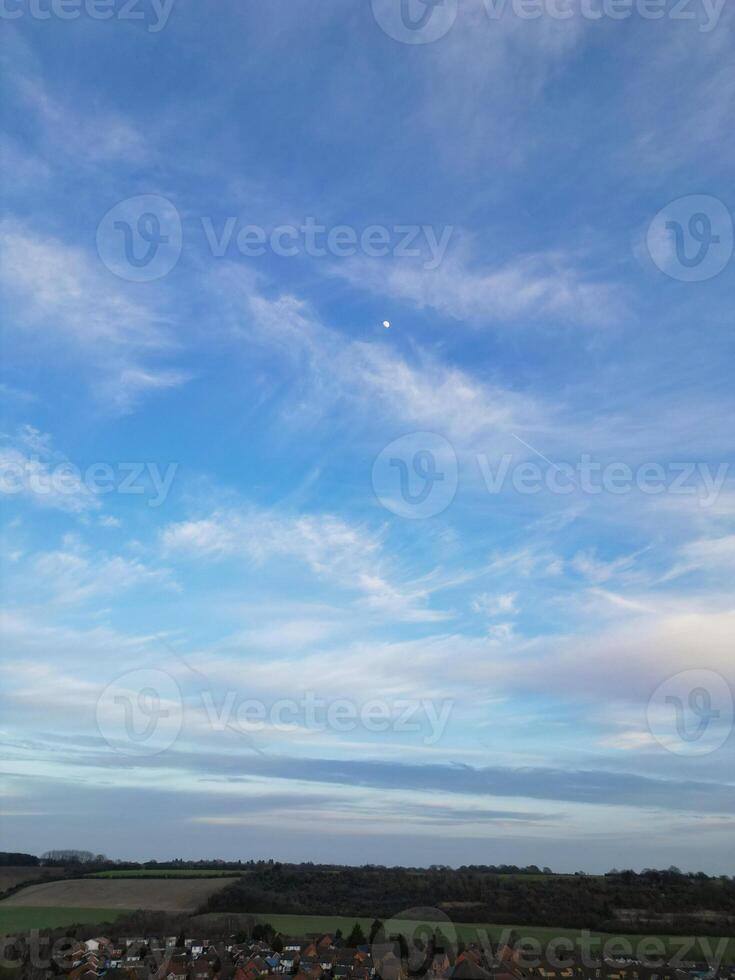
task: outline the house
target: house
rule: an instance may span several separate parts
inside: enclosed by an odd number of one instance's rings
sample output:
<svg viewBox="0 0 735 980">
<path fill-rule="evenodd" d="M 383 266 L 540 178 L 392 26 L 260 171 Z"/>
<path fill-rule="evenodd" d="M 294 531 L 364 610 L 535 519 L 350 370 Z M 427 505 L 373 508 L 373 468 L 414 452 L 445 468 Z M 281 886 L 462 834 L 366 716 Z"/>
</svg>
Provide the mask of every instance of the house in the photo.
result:
<svg viewBox="0 0 735 980">
<path fill-rule="evenodd" d="M 387 952 L 376 965 L 382 980 L 400 980 L 402 970 L 401 961 L 393 952 Z"/>
<path fill-rule="evenodd" d="M 481 966 L 476 958 L 463 953 L 458 959 L 449 975 L 454 980 L 493 980 L 492 974 Z M 506 972 L 495 973 L 495 980 L 517 980 L 516 975 Z"/>
<path fill-rule="evenodd" d="M 95 952 L 105 947 L 109 947 L 112 945 L 111 941 L 105 937 L 97 937 L 86 941 L 84 945 L 88 951 Z"/>
<path fill-rule="evenodd" d="M 72 970 L 68 975 L 69 980 L 96 980 L 101 974 L 96 971 L 86 964 L 81 964 L 81 965 Z"/>
<path fill-rule="evenodd" d="M 188 960 L 182 956 L 177 956 L 172 958 L 159 969 L 158 977 L 162 980 L 188 980 Z"/>
<path fill-rule="evenodd" d="M 190 980 L 211 980 L 214 976 L 214 972 L 211 965 L 208 961 L 204 959 L 192 965 L 189 974 Z"/>
<path fill-rule="evenodd" d="M 450 961 L 446 953 L 436 953 L 433 958 L 429 968 L 429 973 L 435 977 L 444 977 L 449 973 L 451 966 Z"/>
<path fill-rule="evenodd" d="M 352 967 L 358 954 L 357 949 L 348 947 L 344 947 L 344 948 L 337 950 L 334 956 L 335 965 Z"/>
</svg>

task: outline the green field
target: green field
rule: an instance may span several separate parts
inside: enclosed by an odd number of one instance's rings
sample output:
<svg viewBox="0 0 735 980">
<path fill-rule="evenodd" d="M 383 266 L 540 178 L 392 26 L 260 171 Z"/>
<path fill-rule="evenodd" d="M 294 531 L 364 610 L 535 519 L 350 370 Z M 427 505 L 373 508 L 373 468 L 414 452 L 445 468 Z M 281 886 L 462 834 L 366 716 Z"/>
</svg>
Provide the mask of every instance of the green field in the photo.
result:
<svg viewBox="0 0 735 980">
<path fill-rule="evenodd" d="M 308 916 L 269 914 L 255 913 L 254 918 L 261 922 L 268 922 L 277 930 L 285 934 L 296 936 L 314 932 L 333 932 L 339 927 L 346 936 L 357 921 L 367 936 L 373 919 L 354 917 Z M 467 942 L 478 941 L 478 931 L 483 931 L 487 938 L 495 942 L 504 934 L 514 930 L 524 939 L 534 939 L 544 945 L 554 939 L 568 939 L 578 944 L 580 930 L 535 926 L 517 926 L 471 923 L 456 923 L 454 927 L 459 938 Z M 654 937 L 663 941 L 669 954 L 674 955 L 681 950 L 684 937 L 661 935 Z M 626 939 L 635 950 L 647 936 L 621 933 L 614 933 L 615 938 Z M 730 937 L 724 959 L 728 963 L 735 963 L 735 939 Z M 613 934 L 593 932 L 591 936 L 600 937 L 600 946 L 593 946 L 593 950 L 601 949 L 603 944 L 613 938 Z M 705 959 L 703 952 L 696 945 L 685 959 Z M 717 951 L 720 938 L 704 937 L 713 952 Z M 448 926 L 441 924 L 446 935 Z M 409 928 L 416 923 L 405 923 Z"/>
<path fill-rule="evenodd" d="M 32 929 L 53 928 L 78 924 L 111 922 L 127 912 L 117 909 L 83 908 L 39 908 L 7 907 L 0 905 L 0 935 L 11 935 L 18 932 L 24 932 Z"/>
<path fill-rule="evenodd" d="M 206 878 L 229 877 L 238 877 L 245 872 L 218 870 L 204 870 L 198 869 L 192 870 L 170 869 L 155 870 L 151 869 L 144 869 L 140 870 L 116 870 L 97 872 L 84 876 L 91 878 L 191 878 L 202 877 Z"/>
<path fill-rule="evenodd" d="M 194 917 L 191 924 L 196 928 L 206 929 L 206 923 L 224 919 L 235 929 L 239 919 L 244 923 L 249 919 L 269 923 L 278 931 L 286 935 L 301 936 L 311 933 L 333 933 L 339 928 L 346 936 L 357 921 L 367 936 L 373 919 L 364 917 L 314 916 L 259 913 L 213 913 Z M 111 922 L 127 912 L 117 909 L 91 908 L 40 908 L 4 907 L 0 905 L 0 934 L 7 935 L 36 928 L 52 928 L 69 925 Z M 554 939 L 567 939 L 577 943 L 579 939 L 579 930 L 552 927 L 492 925 L 473 923 L 456 923 L 455 927 L 457 936 L 466 942 L 476 941 L 480 938 L 496 942 L 513 929 L 524 939 L 535 939 L 543 945 Z M 680 951 L 683 937 L 657 936 L 663 941 L 672 956 Z M 646 937 L 634 934 L 615 933 L 615 937 L 628 940 L 634 951 Z M 735 964 L 735 939 L 730 938 L 723 962 Z M 706 952 L 695 946 L 691 951 L 686 953 L 685 959 L 706 959 Z M 609 934 L 592 932 L 601 942 L 592 949 L 598 950 L 613 937 Z M 709 948 L 713 953 L 718 949 L 719 938 L 707 937 Z M 404 922 L 407 930 L 415 927 L 415 922 Z M 443 932 L 448 935 L 449 926 L 440 922 Z M 395 920 L 397 930 L 401 927 L 401 920 Z"/>
</svg>

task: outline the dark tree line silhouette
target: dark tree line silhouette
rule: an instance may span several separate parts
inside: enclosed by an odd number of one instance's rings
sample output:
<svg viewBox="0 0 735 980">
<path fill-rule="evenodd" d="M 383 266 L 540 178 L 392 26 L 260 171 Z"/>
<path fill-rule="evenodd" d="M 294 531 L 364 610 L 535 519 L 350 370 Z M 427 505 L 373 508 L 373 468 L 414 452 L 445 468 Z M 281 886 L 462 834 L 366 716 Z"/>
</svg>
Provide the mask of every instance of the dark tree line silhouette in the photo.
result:
<svg viewBox="0 0 735 980">
<path fill-rule="evenodd" d="M 667 930 L 706 934 L 707 928 L 698 929 L 698 915 L 705 910 L 717 914 L 726 925 L 735 922 L 735 880 L 726 877 L 712 878 L 702 874 L 685 875 L 675 869 L 639 873 L 624 871 L 601 876 L 533 876 L 477 867 L 456 869 L 348 868 L 325 870 L 290 865 L 272 866 L 252 870 L 209 898 L 206 911 L 334 915 L 389 918 L 413 907 L 438 907 L 455 921 L 597 929 L 607 931 L 645 931 L 655 919 L 665 917 Z"/>
</svg>

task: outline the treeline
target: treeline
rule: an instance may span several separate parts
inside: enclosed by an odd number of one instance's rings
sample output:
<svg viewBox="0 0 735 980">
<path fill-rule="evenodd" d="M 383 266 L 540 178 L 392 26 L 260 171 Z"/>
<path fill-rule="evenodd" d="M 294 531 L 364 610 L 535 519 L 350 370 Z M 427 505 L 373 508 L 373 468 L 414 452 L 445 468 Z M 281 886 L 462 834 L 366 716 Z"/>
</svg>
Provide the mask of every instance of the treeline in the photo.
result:
<svg viewBox="0 0 735 980">
<path fill-rule="evenodd" d="M 435 881 L 444 877 L 455 882 L 475 880 L 477 876 L 543 877 L 545 884 L 548 879 L 556 881 L 586 879 L 592 881 L 605 881 L 632 886 L 643 883 L 671 888 L 680 883 L 688 881 L 729 883 L 735 881 L 735 876 L 710 876 L 703 872 L 684 872 L 673 866 L 665 870 L 647 869 L 640 872 L 614 869 L 603 875 L 591 875 L 581 870 L 571 874 L 557 874 L 549 868 L 535 865 L 519 866 L 511 864 L 488 865 L 482 864 L 464 865 L 455 869 L 450 866 L 434 864 L 428 867 L 367 864 L 356 866 L 307 862 L 296 864 L 285 864 L 274 859 L 225 860 L 217 858 L 196 860 L 177 858 L 169 860 L 129 861 L 115 859 L 83 849 L 47 850 L 40 856 L 18 852 L 0 852 L 0 866 L 45 866 L 68 867 L 82 866 L 85 873 L 100 870 L 212 870 L 257 872 L 267 876 L 271 872 L 302 875 L 327 873 L 331 874 L 398 875 L 404 874 L 417 875 Z"/>
<path fill-rule="evenodd" d="M 726 923 L 735 920 L 735 880 L 682 874 L 675 870 L 638 873 L 627 871 L 597 877 L 583 875 L 538 877 L 475 869 L 344 868 L 327 873 L 297 866 L 272 866 L 252 871 L 211 896 L 205 907 L 206 912 L 227 912 L 338 915 L 390 918 L 415 907 L 439 907 L 455 921 L 566 927 L 628 932 L 644 931 L 655 916 L 667 916 L 667 931 L 698 932 L 697 913 L 718 913 Z"/>
<path fill-rule="evenodd" d="M 347 872 L 352 871 L 377 872 L 402 872 L 428 874 L 547 876 L 573 878 L 614 879 L 628 882 L 641 879 L 663 882 L 679 879 L 707 881 L 735 881 L 727 875 L 711 876 L 703 872 L 684 872 L 673 866 L 666 869 L 645 869 L 641 872 L 614 869 L 603 875 L 590 875 L 583 871 L 560 875 L 547 866 L 506 864 L 492 865 L 481 864 L 463 865 L 455 869 L 448 865 L 434 864 L 430 866 L 390 866 L 375 864 L 353 865 L 307 862 L 296 864 L 285 864 L 274 859 L 225 860 L 218 858 L 192 860 L 180 858 L 161 861 L 155 859 L 143 862 L 114 859 L 84 849 L 47 850 L 39 857 L 31 854 L 11 852 L 0 852 L 0 866 L 64 865 L 69 864 L 99 865 L 102 869 L 139 870 L 254 870 L 261 871 L 289 869 L 298 872 Z"/>
<path fill-rule="evenodd" d="M 17 852 L 0 852 L 0 867 L 19 867 L 38 866 L 40 860 L 37 856 L 25 853 Z"/>
</svg>

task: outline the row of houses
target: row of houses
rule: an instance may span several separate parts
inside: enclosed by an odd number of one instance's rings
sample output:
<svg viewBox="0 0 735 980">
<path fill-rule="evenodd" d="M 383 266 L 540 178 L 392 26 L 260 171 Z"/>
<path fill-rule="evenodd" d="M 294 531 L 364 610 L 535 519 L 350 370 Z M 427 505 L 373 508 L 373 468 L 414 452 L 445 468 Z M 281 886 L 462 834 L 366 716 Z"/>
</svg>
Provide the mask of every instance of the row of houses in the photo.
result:
<svg viewBox="0 0 735 980">
<path fill-rule="evenodd" d="M 191 939 L 168 937 L 162 940 L 142 937 L 116 941 L 101 937 L 78 944 L 72 953 L 68 980 L 172 980 L 282 980 L 285 975 L 291 980 L 440 980 L 735 980 L 735 967 L 722 968 L 715 973 L 705 964 L 687 964 L 686 968 L 653 967 L 631 959 L 622 961 L 606 959 L 587 964 L 574 959 L 564 964 L 544 962 L 528 967 L 519 952 L 508 946 L 489 951 L 474 945 L 459 950 L 425 949 L 417 957 L 402 958 L 400 944 L 346 946 L 330 935 L 315 935 L 300 939 L 284 939 L 278 942 L 278 951 L 266 942 L 236 942 L 214 943 L 205 938 Z"/>
<path fill-rule="evenodd" d="M 71 968 L 66 975 L 70 980 L 91 980 L 104 976 L 106 980 L 207 980 L 280 980 L 286 975 L 297 980 L 371 980 L 375 973 L 369 945 L 354 948 L 339 946 L 331 936 L 320 935 L 301 940 L 287 940 L 278 952 L 263 942 L 245 943 L 214 943 L 206 938 L 181 940 L 175 936 L 162 939 L 144 937 L 116 940 L 100 937 L 78 943 L 69 956 Z"/>
</svg>

